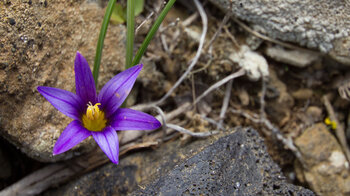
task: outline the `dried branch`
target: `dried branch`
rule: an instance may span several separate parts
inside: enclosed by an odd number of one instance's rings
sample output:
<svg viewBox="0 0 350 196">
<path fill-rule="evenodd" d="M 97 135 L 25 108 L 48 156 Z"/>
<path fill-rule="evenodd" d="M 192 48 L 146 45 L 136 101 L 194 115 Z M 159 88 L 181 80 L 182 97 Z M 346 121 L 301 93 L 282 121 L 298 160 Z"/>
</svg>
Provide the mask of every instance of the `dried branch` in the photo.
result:
<svg viewBox="0 0 350 196">
<path fill-rule="evenodd" d="M 231 40 L 234 45 L 238 50 L 240 47 L 240 46 L 235 38 L 231 33 L 225 25 L 224 27 L 223 27 L 226 33 Z"/>
<path fill-rule="evenodd" d="M 231 92 L 232 88 L 233 80 L 231 80 L 227 83 L 226 88 L 225 95 L 222 106 L 220 114 L 219 118 L 220 117 L 219 123 L 220 127 L 223 127 L 223 124 L 222 126 L 225 116 L 229 103 L 230 98 L 231 96 Z"/>
<path fill-rule="evenodd" d="M 208 43 L 204 48 L 204 49 L 206 52 L 208 48 L 212 45 L 215 40 L 220 34 L 222 30 L 222 29 L 224 26 L 228 21 L 232 15 L 232 12 L 227 12 L 223 19 L 218 28 Z"/>
<path fill-rule="evenodd" d="M 197 52 L 190 65 L 183 75 L 180 78 L 170 90 L 159 100 L 154 104 L 157 105 L 158 105 L 165 101 L 173 92 L 183 81 L 191 71 L 198 61 L 202 51 L 206 35 L 208 27 L 208 21 L 207 16 L 202 6 L 198 0 L 194 0 L 194 2 L 198 10 L 202 20 L 203 25 L 202 29 L 202 33 L 201 35 L 199 44 Z"/>
<path fill-rule="evenodd" d="M 222 79 L 211 86 L 195 100 L 194 104 L 196 104 L 202 99 L 209 94 L 209 93 L 218 88 L 229 81 L 233 79 L 241 76 L 245 74 L 245 70 L 243 68 L 238 71 L 234 73 L 231 74 L 223 79 Z"/>
<path fill-rule="evenodd" d="M 140 29 L 144 24 L 150 20 L 154 13 L 153 11 L 152 11 L 141 24 L 137 27 L 135 31 L 135 35 L 137 35 Z"/>
<path fill-rule="evenodd" d="M 265 103 L 266 87 L 266 81 L 265 77 L 262 77 L 262 87 L 260 101 L 260 117 L 262 118 L 266 118 L 265 107 Z"/>
<path fill-rule="evenodd" d="M 211 136 L 215 134 L 218 134 L 219 132 L 220 131 L 204 132 L 193 132 L 186 129 L 180 126 L 173 124 L 167 124 L 166 126 L 169 128 L 173 129 L 181 133 L 191 135 L 189 136 L 197 137 L 201 138 Z"/>
<path fill-rule="evenodd" d="M 343 125 L 340 124 L 339 121 L 336 116 L 333 108 L 327 96 L 325 94 L 323 97 L 323 101 L 327 111 L 331 120 L 335 122 L 337 126 L 335 131 L 336 133 L 336 135 L 339 141 L 343 151 L 345 154 L 348 161 L 349 163 L 350 159 L 350 153 L 346 139 L 346 138 Z"/>
</svg>

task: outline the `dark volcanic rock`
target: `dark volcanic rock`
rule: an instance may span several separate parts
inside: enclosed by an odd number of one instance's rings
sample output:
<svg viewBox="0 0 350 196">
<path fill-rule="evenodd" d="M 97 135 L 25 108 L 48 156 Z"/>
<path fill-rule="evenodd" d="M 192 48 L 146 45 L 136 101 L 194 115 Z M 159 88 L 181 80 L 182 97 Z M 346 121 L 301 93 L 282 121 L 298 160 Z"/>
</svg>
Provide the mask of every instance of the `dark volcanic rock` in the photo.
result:
<svg viewBox="0 0 350 196">
<path fill-rule="evenodd" d="M 261 195 L 293 195 L 293 193 L 298 193 L 298 195 L 314 195 L 312 191 L 286 183 L 279 167 L 274 163 L 266 152 L 263 142 L 254 130 L 250 129 L 246 130 L 241 130 L 222 138 L 199 153 L 176 167 L 172 170 L 144 188 L 132 193 L 132 195 Z"/>
<path fill-rule="evenodd" d="M 81 177 L 60 188 L 46 192 L 44 195 L 123 195 L 129 194 L 134 195 L 187 195 L 191 194 L 198 195 L 289 195 L 296 193 L 299 195 L 313 195 L 312 192 L 301 187 L 295 186 L 286 182 L 279 168 L 270 158 L 266 151 L 262 140 L 253 129 L 244 129 L 238 128 L 229 133 L 223 135 L 195 141 L 185 145 L 178 141 L 166 144 L 155 150 L 147 150 L 140 152 L 133 153 L 126 157 L 122 158 L 118 166 L 109 164 L 95 171 Z"/>
</svg>

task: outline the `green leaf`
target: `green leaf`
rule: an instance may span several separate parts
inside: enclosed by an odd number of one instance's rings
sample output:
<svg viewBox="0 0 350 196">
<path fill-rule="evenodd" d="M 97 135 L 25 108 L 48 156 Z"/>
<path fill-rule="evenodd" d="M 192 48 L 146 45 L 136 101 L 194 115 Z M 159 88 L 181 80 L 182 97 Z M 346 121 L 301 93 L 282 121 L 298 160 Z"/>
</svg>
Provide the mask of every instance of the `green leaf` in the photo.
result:
<svg viewBox="0 0 350 196">
<path fill-rule="evenodd" d="M 126 9 L 124 8 L 123 7 L 120 3 L 117 3 L 113 10 L 111 18 L 111 22 L 114 24 L 121 24 L 126 22 Z"/>
<path fill-rule="evenodd" d="M 96 53 L 94 61 L 93 73 L 93 77 L 95 81 L 95 85 L 97 89 L 99 71 L 102 55 L 103 45 L 107 30 L 110 19 L 117 0 L 110 0 L 108 3 L 105 13 L 102 23 L 99 36 L 97 45 L 96 49 Z"/>
<path fill-rule="evenodd" d="M 126 58 L 125 65 L 126 69 L 130 68 L 132 64 L 133 56 L 135 29 L 135 5 L 136 0 L 127 0 L 127 17 L 126 15 L 127 22 L 126 20 L 127 28 L 127 34 L 126 39 L 127 37 L 126 44 Z"/>
<path fill-rule="evenodd" d="M 135 5 L 135 16 L 136 16 L 140 15 L 143 11 L 144 7 L 144 0 L 136 0 Z"/>
<path fill-rule="evenodd" d="M 113 10 L 111 18 L 111 22 L 114 24 L 121 24 L 126 22 L 126 7 L 123 7 L 122 4 L 118 3 L 117 3 Z M 136 0 L 135 3 L 135 16 L 137 16 L 141 14 L 143 12 L 144 8 L 144 0 Z"/>
</svg>

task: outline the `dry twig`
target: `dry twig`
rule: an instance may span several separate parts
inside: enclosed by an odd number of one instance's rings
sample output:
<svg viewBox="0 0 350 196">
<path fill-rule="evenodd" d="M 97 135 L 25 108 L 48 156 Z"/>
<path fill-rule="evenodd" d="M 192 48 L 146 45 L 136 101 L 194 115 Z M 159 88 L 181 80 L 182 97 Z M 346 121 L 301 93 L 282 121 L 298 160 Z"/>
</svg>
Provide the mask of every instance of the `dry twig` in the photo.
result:
<svg viewBox="0 0 350 196">
<path fill-rule="evenodd" d="M 266 87 L 266 81 L 265 77 L 262 77 L 262 87 L 260 101 L 260 117 L 262 118 L 266 118 L 265 107 L 265 103 Z"/>
<path fill-rule="evenodd" d="M 222 30 L 222 29 L 226 23 L 227 23 L 230 18 L 232 14 L 232 12 L 227 12 L 225 16 L 220 24 L 218 28 L 208 43 L 204 48 L 204 51 L 208 51 L 206 50 L 212 45 L 215 40 L 220 34 Z"/>
<path fill-rule="evenodd" d="M 137 35 L 140 29 L 144 24 L 150 20 L 154 13 L 153 10 L 140 25 L 136 28 L 135 33 L 135 37 Z"/>
<path fill-rule="evenodd" d="M 210 136 L 212 135 L 220 133 L 218 132 L 220 131 L 204 132 L 193 132 L 186 129 L 180 126 L 173 124 L 167 124 L 166 126 L 169 128 L 173 129 L 181 133 L 186 134 L 187 134 L 193 137 L 197 137 L 201 138 Z"/>
<path fill-rule="evenodd" d="M 222 27 L 224 28 L 225 32 L 228 36 L 232 42 L 236 47 L 238 50 L 240 47 L 240 46 L 233 35 L 231 33 L 226 26 Z"/>
<path fill-rule="evenodd" d="M 190 65 L 183 75 L 180 78 L 170 90 L 159 100 L 154 104 L 157 105 L 158 105 L 165 101 L 173 92 L 182 82 L 187 76 L 196 64 L 198 61 L 202 51 L 206 35 L 208 27 L 208 21 L 207 16 L 202 6 L 198 0 L 194 0 L 196 6 L 198 10 L 202 20 L 203 25 L 202 32 L 200 39 L 200 41 L 197 52 Z"/>
<path fill-rule="evenodd" d="M 231 92 L 232 88 L 233 80 L 231 80 L 227 83 L 226 88 L 225 95 L 222 106 L 220 114 L 219 118 L 220 117 L 219 123 L 220 127 L 223 127 L 223 123 L 225 116 L 229 103 L 230 98 L 231 96 Z"/>
<path fill-rule="evenodd" d="M 336 135 L 339 141 L 343 151 L 345 154 L 348 161 L 349 163 L 350 159 L 350 153 L 346 139 L 346 138 L 343 125 L 340 124 L 339 121 L 336 116 L 333 108 L 327 96 L 325 94 L 323 97 L 323 101 L 327 111 L 331 120 L 335 122 L 337 126 L 335 131 L 336 133 Z"/>
<path fill-rule="evenodd" d="M 243 68 L 238 71 L 234 73 L 231 74 L 223 79 L 222 79 L 211 86 L 195 100 L 194 104 L 196 104 L 202 99 L 206 96 L 212 91 L 218 88 L 229 81 L 233 79 L 244 75 L 245 74 L 245 70 Z"/>
<path fill-rule="evenodd" d="M 198 16 L 198 12 L 197 12 L 193 14 L 192 15 L 182 22 L 182 26 L 185 27 L 186 27 L 192 23 L 192 22 L 196 20 L 199 15 Z"/>
</svg>

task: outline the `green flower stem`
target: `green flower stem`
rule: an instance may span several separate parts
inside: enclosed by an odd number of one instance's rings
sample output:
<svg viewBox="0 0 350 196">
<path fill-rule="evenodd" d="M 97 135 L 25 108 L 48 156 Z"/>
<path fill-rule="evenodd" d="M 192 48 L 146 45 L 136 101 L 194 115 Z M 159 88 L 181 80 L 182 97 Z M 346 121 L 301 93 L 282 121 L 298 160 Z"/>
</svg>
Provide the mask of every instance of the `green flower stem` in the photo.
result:
<svg viewBox="0 0 350 196">
<path fill-rule="evenodd" d="M 133 66 L 139 63 L 149 44 L 152 39 L 157 31 L 160 25 L 169 11 L 172 7 L 176 0 L 169 0 L 168 2 L 153 25 L 146 37 L 142 44 L 140 48 L 137 52 L 134 58 L 131 66 Z"/>
<path fill-rule="evenodd" d="M 103 45 L 107 30 L 111 15 L 114 8 L 117 0 L 109 0 L 104 17 L 101 28 L 97 45 L 95 58 L 94 63 L 93 72 L 93 76 L 95 83 L 96 89 L 97 87 L 98 81 L 99 71 L 101 60 L 102 55 Z"/>
<path fill-rule="evenodd" d="M 125 68 L 127 69 L 131 67 L 132 67 L 133 52 L 134 40 L 134 27 L 135 9 L 135 0 L 127 0 L 127 30 L 126 55 Z"/>
</svg>

